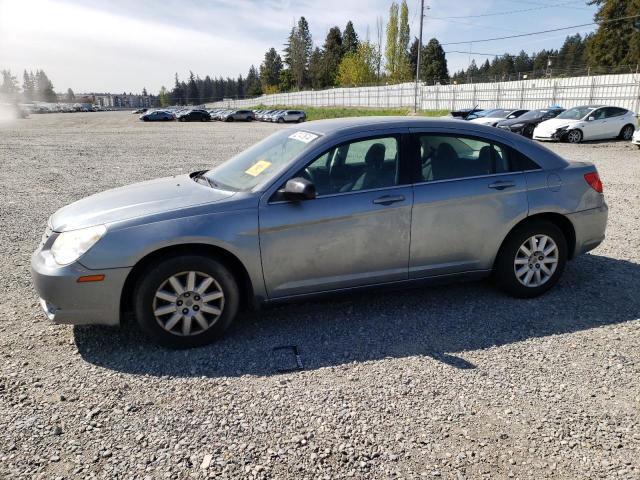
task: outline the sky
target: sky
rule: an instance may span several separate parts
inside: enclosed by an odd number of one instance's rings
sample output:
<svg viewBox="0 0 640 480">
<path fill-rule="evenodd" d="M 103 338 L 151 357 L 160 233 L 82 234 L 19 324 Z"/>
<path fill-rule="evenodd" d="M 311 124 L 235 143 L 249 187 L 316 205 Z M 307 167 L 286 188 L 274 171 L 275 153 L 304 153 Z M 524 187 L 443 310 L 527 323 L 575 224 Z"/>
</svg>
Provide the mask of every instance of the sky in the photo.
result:
<svg viewBox="0 0 640 480">
<path fill-rule="evenodd" d="M 151 93 L 156 93 L 162 85 L 171 88 L 175 72 L 183 79 L 191 71 L 202 76 L 245 76 L 251 64 L 259 66 L 267 49 L 274 47 L 280 52 L 292 26 L 301 15 L 307 18 L 315 45 L 321 46 L 328 30 L 337 24 L 342 30 L 348 20 L 353 21 L 360 38 L 376 39 L 376 19 L 381 16 L 385 26 L 391 0 L 43 0 L 0 0 L 0 69 L 8 68 L 22 81 L 22 70 L 44 69 L 59 93 L 71 88 L 77 93 L 98 92 L 140 92 L 144 86 Z M 596 8 L 582 0 L 424 0 L 427 7 L 423 33 L 424 44 L 434 36 L 442 43 L 476 40 L 518 34 L 592 22 Z M 450 73 L 467 66 L 472 57 L 479 64 L 491 56 L 475 54 L 469 56 L 469 51 L 487 54 L 517 53 L 523 49 L 529 53 L 545 48 L 558 48 L 568 34 L 593 32 L 592 26 L 565 31 L 508 40 L 445 46 Z M 419 0 L 408 0 L 411 38 L 419 33 Z"/>
</svg>

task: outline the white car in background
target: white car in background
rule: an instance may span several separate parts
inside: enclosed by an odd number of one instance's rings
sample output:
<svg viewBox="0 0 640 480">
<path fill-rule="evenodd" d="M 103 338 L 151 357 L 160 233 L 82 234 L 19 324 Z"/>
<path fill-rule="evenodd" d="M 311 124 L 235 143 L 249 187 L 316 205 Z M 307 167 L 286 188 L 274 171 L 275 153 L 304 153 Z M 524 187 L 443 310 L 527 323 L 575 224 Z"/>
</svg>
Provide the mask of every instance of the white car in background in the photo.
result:
<svg viewBox="0 0 640 480">
<path fill-rule="evenodd" d="M 640 129 L 639 129 L 635 131 L 632 138 L 632 143 L 638 146 L 639 149 L 640 147 Z"/>
<path fill-rule="evenodd" d="M 493 109 L 477 113 L 477 117 L 469 120 L 472 123 L 491 126 L 496 126 L 500 122 L 507 119 L 515 119 L 529 111 L 525 109 Z"/>
<path fill-rule="evenodd" d="M 578 143 L 584 140 L 593 140 L 618 138 L 630 141 L 636 129 L 636 114 L 626 109 L 612 106 L 593 105 L 591 106 L 582 106 L 569 109 L 559 115 L 555 118 L 541 123 L 534 130 L 533 139 L 545 141 L 566 141 L 570 143 Z"/>
</svg>

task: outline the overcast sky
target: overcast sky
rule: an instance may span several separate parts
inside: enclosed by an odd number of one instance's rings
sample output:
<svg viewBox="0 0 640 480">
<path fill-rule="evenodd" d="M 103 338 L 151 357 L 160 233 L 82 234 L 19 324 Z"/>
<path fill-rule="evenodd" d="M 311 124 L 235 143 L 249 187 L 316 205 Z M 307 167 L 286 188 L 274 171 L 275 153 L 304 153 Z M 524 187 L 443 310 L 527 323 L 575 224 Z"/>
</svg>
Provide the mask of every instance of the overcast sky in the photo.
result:
<svg viewBox="0 0 640 480">
<path fill-rule="evenodd" d="M 337 24 L 342 30 L 347 21 L 352 20 L 360 37 L 376 37 L 376 18 L 382 15 L 385 25 L 391 0 L 32 0 L 0 0 L 0 69 L 8 68 L 22 80 L 22 70 L 44 69 L 59 92 L 71 88 L 76 92 L 108 92 L 139 91 L 144 87 L 155 94 L 162 84 L 171 88 L 175 71 L 183 78 L 192 70 L 201 76 L 245 76 L 251 64 L 259 65 L 267 49 L 273 46 L 280 51 L 293 23 L 303 14 L 308 20 L 315 43 L 321 46 L 329 28 Z M 591 22 L 596 8 L 586 6 L 584 1 L 548 0 L 426 0 L 430 6 L 424 26 L 425 43 L 434 35 L 441 43 L 474 40 L 523 33 Z M 542 48 L 559 47 L 567 34 L 592 32 L 593 26 L 579 29 L 503 41 L 445 46 L 450 72 L 467 66 L 470 54 L 453 54 L 452 50 L 486 53 L 516 53 L 523 49 L 530 53 Z M 419 22 L 419 0 L 408 0 L 411 35 L 417 37 Z M 471 55 L 479 63 L 490 56 Z M 493 15 L 514 10 L 529 10 L 505 15 Z M 438 19 L 434 17 L 470 16 L 478 17 Z"/>
</svg>

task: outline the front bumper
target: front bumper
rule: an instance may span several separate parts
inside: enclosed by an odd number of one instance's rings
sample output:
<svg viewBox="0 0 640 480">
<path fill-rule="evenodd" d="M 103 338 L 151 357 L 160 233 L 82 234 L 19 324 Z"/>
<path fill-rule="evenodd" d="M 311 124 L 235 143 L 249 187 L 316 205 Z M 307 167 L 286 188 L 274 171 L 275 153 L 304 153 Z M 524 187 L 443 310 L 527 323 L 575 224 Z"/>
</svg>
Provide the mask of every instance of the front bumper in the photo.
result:
<svg viewBox="0 0 640 480">
<path fill-rule="evenodd" d="M 634 135 L 632 138 L 632 143 L 636 145 L 640 145 L 640 135 Z"/>
<path fill-rule="evenodd" d="M 574 227 L 576 238 L 574 257 L 592 250 L 602 243 L 605 238 L 605 234 L 608 217 L 608 207 L 604 202 L 600 207 L 570 214 L 567 215 Z"/>
<path fill-rule="evenodd" d="M 31 261 L 31 272 L 33 283 L 40 299 L 40 303 L 47 317 L 54 323 L 82 325 L 96 324 L 105 325 L 118 325 L 120 320 L 120 305 L 122 289 L 131 268 L 121 268 L 96 271 L 88 269 L 77 262 L 66 266 L 60 266 L 55 263 L 49 250 L 44 250 L 40 248 L 33 255 Z M 105 274 L 104 280 L 97 282 L 78 283 L 78 277 L 96 274 Z"/>
</svg>

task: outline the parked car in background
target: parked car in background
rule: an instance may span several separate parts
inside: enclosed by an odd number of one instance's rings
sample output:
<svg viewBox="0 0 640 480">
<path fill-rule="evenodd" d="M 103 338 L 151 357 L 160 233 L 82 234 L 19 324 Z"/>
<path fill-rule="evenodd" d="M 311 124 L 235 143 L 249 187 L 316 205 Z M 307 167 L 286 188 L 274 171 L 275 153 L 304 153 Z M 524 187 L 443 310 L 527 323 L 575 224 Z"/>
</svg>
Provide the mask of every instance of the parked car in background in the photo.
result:
<svg viewBox="0 0 640 480">
<path fill-rule="evenodd" d="M 472 116 L 476 114 L 483 111 L 483 109 L 475 108 L 468 108 L 464 109 L 460 109 L 456 110 L 450 112 L 450 115 L 454 118 L 460 118 L 465 119 L 468 117 L 475 118 L 477 118 Z"/>
<path fill-rule="evenodd" d="M 272 121 L 279 123 L 291 123 L 293 122 L 300 123 L 306 120 L 306 116 L 305 112 L 298 110 L 285 110 L 278 113 L 272 116 Z"/>
<path fill-rule="evenodd" d="M 566 141 L 570 143 L 578 143 L 584 140 L 592 140 L 618 138 L 628 141 L 632 139 L 637 123 L 635 113 L 620 107 L 596 105 L 571 108 L 560 114 L 556 118 L 542 122 L 535 128 L 533 138 L 537 140 L 548 141 Z"/>
<path fill-rule="evenodd" d="M 519 117 L 529 110 L 523 109 L 493 109 L 478 113 L 480 114 L 474 118 L 469 120 L 470 122 L 480 124 L 482 125 L 495 126 L 501 121 L 507 119 L 514 119 Z"/>
<path fill-rule="evenodd" d="M 229 110 L 222 114 L 220 119 L 227 122 L 240 121 L 251 121 L 255 119 L 252 110 Z"/>
<path fill-rule="evenodd" d="M 205 110 L 196 109 L 193 109 L 178 113 L 176 116 L 176 120 L 182 122 L 191 122 L 195 121 L 206 122 L 211 120 L 210 114 Z"/>
<path fill-rule="evenodd" d="M 640 129 L 637 129 L 634 133 L 632 139 L 632 143 L 638 146 L 639 149 L 640 147 Z"/>
<path fill-rule="evenodd" d="M 146 108 L 140 108 L 133 111 L 132 114 L 142 114 L 148 111 L 148 109 Z"/>
<path fill-rule="evenodd" d="M 46 233 L 31 259 L 32 279 L 47 317 L 56 323 L 119 325 L 122 310 L 133 310 L 141 329 L 164 346 L 182 348 L 206 344 L 220 336 L 233 321 L 241 305 L 257 305 L 366 287 L 397 286 L 493 276 L 509 295 L 527 298 L 543 294 L 558 282 L 569 260 L 598 246 L 604 238 L 608 211 L 596 166 L 586 162 L 569 162 L 543 146 L 504 131 L 459 121 L 410 117 L 363 117 L 324 120 L 282 129 L 212 170 L 163 178 L 109 190 L 75 202 L 55 212 L 48 221 Z M 533 304 L 522 304 L 523 313 Z"/>
<path fill-rule="evenodd" d="M 154 110 L 156 111 L 147 112 L 139 117 L 140 120 L 145 121 L 171 121 L 175 120 L 174 114 L 170 112 L 162 110 Z"/>
<path fill-rule="evenodd" d="M 554 118 L 565 110 L 561 108 L 549 108 L 543 109 L 531 110 L 516 118 L 499 121 L 497 127 L 517 133 L 527 137 L 532 138 L 535 127 L 542 122 Z"/>
</svg>

